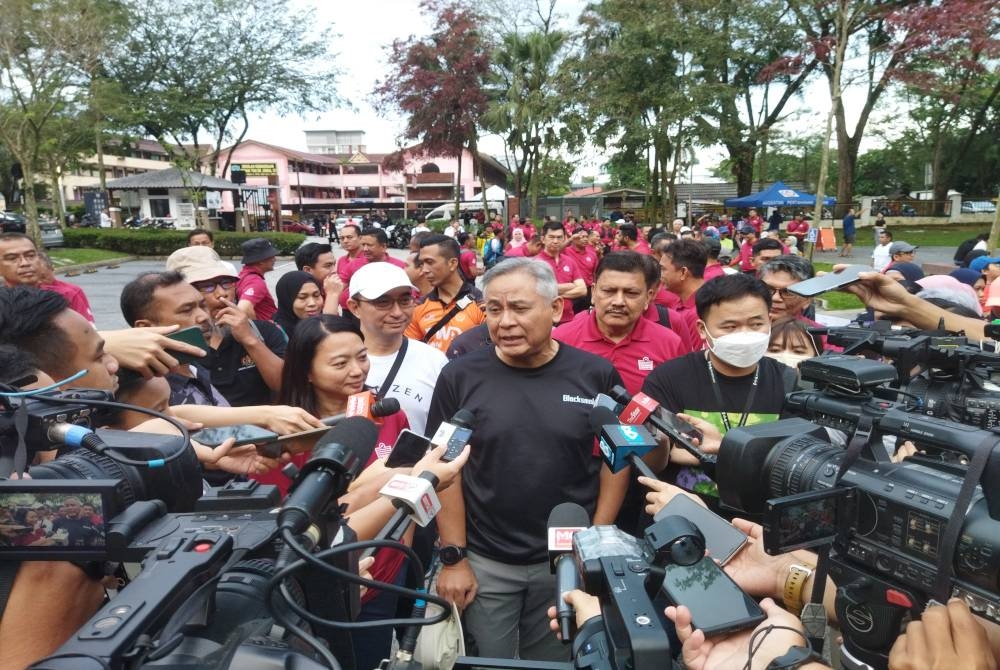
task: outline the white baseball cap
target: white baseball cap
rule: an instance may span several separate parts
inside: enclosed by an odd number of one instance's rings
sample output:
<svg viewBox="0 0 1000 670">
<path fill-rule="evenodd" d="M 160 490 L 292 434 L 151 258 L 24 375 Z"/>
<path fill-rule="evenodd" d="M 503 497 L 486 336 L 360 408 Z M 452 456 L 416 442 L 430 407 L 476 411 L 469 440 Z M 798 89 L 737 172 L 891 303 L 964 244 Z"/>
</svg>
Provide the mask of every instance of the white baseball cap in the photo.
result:
<svg viewBox="0 0 1000 670">
<path fill-rule="evenodd" d="M 378 299 L 393 289 L 404 287 L 416 290 L 403 269 L 388 262 L 374 262 L 365 264 L 352 275 L 349 285 L 349 293 L 351 297 L 358 295 L 368 300 Z"/>
</svg>

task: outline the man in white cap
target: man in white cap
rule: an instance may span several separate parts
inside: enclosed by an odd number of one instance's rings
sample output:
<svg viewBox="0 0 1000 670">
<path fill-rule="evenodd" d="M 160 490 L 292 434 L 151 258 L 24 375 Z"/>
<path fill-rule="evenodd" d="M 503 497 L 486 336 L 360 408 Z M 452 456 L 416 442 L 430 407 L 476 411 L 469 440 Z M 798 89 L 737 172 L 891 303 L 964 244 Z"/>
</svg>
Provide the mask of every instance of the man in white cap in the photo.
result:
<svg viewBox="0 0 1000 670">
<path fill-rule="evenodd" d="M 440 371 L 448 361 L 444 353 L 425 343 L 405 337 L 404 332 L 412 320 L 415 306 L 414 287 L 403 269 L 387 262 L 370 262 L 357 270 L 350 279 L 348 305 L 352 313 L 358 317 L 371 364 L 366 384 L 376 390 L 379 397 L 393 397 L 398 399 L 413 431 L 424 434 L 432 395 Z"/>
<path fill-rule="evenodd" d="M 271 404 L 272 396 L 280 391 L 284 356 L 287 340 L 279 328 L 270 321 L 250 320 L 236 305 L 236 276 L 209 246 L 192 246 L 176 250 L 166 261 L 167 270 L 178 271 L 201 295 L 212 322 L 211 334 L 206 338 L 210 348 L 201 363 L 210 373 L 212 383 L 233 407 Z"/>
</svg>

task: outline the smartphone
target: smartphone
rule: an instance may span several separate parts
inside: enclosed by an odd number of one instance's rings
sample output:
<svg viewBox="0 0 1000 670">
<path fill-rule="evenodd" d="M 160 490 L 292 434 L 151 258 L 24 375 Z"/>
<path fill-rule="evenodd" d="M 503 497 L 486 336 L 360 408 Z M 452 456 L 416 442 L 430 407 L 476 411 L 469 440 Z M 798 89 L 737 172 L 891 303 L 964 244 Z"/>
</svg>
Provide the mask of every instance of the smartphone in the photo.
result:
<svg viewBox="0 0 1000 670">
<path fill-rule="evenodd" d="M 706 637 L 754 627 L 767 617 L 756 601 L 742 590 L 710 557 L 706 556 L 696 563 L 688 566 L 672 564 L 667 566 L 662 589 L 672 604 L 685 606 L 691 611 L 693 627 L 703 631 Z"/>
<path fill-rule="evenodd" d="M 748 543 L 748 536 L 723 518 L 699 504 L 686 495 L 678 494 L 665 506 L 656 513 L 654 520 L 658 521 L 667 516 L 674 515 L 685 517 L 697 526 L 704 537 L 709 556 L 724 565 Z"/>
<path fill-rule="evenodd" d="M 678 417 L 677 415 L 661 406 L 656 408 L 655 413 L 658 418 L 662 420 L 667 433 L 673 440 L 680 442 L 685 442 L 696 448 L 698 447 L 693 444 L 692 440 L 697 440 L 700 445 L 703 439 L 703 433 L 690 423 Z"/>
<path fill-rule="evenodd" d="M 470 428 L 459 426 L 446 422 L 442 422 L 436 432 L 430 439 L 431 445 L 436 446 L 447 445 L 446 453 L 441 457 L 443 461 L 450 462 L 459 456 L 471 437 L 473 430 Z"/>
<path fill-rule="evenodd" d="M 426 437 L 405 428 L 400 432 L 386 461 L 386 466 L 391 468 L 412 467 L 425 455 L 430 448 L 431 444 L 430 440 Z"/>
<path fill-rule="evenodd" d="M 209 346 L 200 327 L 196 326 L 192 326 L 178 331 L 167 336 L 168 338 L 189 344 L 208 352 Z M 198 363 L 201 359 L 201 357 L 173 350 L 167 351 L 182 364 Z"/>
<path fill-rule="evenodd" d="M 213 447 L 218 446 L 230 438 L 236 438 L 235 446 L 250 444 L 263 444 L 274 442 L 279 436 L 273 432 L 251 424 L 238 424 L 234 425 L 208 428 L 204 428 L 191 434 L 191 437 L 203 445 Z"/>
<path fill-rule="evenodd" d="M 850 265 L 840 272 L 827 274 L 802 281 L 788 287 L 789 291 L 798 295 L 806 297 L 812 297 L 828 291 L 835 290 L 858 281 L 858 275 L 862 272 L 870 272 L 872 268 L 862 265 Z"/>
<path fill-rule="evenodd" d="M 270 458 L 278 458 L 283 450 L 283 445 L 288 442 L 302 438 L 314 438 L 318 439 L 332 428 L 331 426 L 325 426 L 318 428 L 313 428 L 308 430 L 282 435 L 277 435 L 266 442 L 260 442 L 256 443 L 257 449 L 259 453 Z"/>
</svg>

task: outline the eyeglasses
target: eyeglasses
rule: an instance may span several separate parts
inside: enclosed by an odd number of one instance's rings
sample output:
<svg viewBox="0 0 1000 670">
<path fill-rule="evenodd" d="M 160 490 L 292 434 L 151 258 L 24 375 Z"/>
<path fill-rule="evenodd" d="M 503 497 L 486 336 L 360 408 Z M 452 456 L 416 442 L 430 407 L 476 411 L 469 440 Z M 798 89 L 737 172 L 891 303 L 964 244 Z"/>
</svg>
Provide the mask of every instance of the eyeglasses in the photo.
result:
<svg viewBox="0 0 1000 670">
<path fill-rule="evenodd" d="M 369 300 L 360 298 L 356 299 L 360 302 L 371 304 L 376 310 L 385 312 L 392 310 L 393 306 L 397 305 L 402 309 L 407 309 L 411 307 L 415 304 L 415 299 L 411 294 L 407 294 L 394 298 L 384 296 L 374 300 Z"/>
<path fill-rule="evenodd" d="M 792 292 L 787 288 L 777 288 L 765 283 L 765 285 L 772 295 L 779 297 L 783 302 L 791 298 L 797 298 L 802 297 L 797 294 Z"/>
<path fill-rule="evenodd" d="M 205 281 L 194 283 L 193 286 L 199 291 L 206 294 L 214 292 L 218 286 L 223 290 L 228 290 L 236 284 L 235 280 L 226 278 L 226 279 Z"/>
</svg>

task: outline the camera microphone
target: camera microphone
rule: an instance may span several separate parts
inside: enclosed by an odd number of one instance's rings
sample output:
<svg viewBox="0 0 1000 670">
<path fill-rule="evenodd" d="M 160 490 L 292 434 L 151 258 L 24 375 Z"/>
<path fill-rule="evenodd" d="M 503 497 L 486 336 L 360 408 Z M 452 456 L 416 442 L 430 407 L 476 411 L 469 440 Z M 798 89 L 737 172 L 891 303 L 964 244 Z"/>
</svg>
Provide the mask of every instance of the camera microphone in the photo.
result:
<svg viewBox="0 0 1000 670">
<path fill-rule="evenodd" d="M 643 425 L 623 425 L 611 410 L 603 406 L 595 406 L 590 412 L 590 421 L 593 432 L 598 437 L 600 449 L 604 460 L 614 474 L 630 465 L 634 466 L 641 475 L 657 480 L 655 473 L 642 461 L 642 457 L 657 446 L 656 440 Z"/>
<path fill-rule="evenodd" d="M 564 593 L 581 588 L 581 581 L 573 555 L 573 537 L 576 533 L 590 526 L 589 516 L 583 507 L 575 503 L 566 502 L 555 506 L 550 513 L 547 524 L 548 538 L 548 548 L 551 572 L 556 575 L 556 609 L 563 643 L 569 643 L 575 634 L 575 612 L 573 607 L 562 598 Z"/>
<path fill-rule="evenodd" d="M 349 484 L 369 459 L 377 441 L 378 430 L 372 422 L 362 417 L 348 417 L 335 426 L 319 440 L 313 450 L 311 458 L 307 461 L 291 486 L 289 495 L 278 515 L 278 526 L 282 529 L 288 529 L 297 534 L 303 532 L 325 511 L 329 504 L 345 492 Z"/>
<path fill-rule="evenodd" d="M 621 422 L 634 425 L 645 424 L 670 437 L 672 441 L 697 458 L 700 466 L 710 476 L 714 476 L 717 458 L 714 454 L 707 454 L 691 442 L 691 435 L 684 432 L 697 431 L 694 427 L 678 418 L 661 406 L 659 402 L 644 393 L 630 395 L 624 387 L 616 384 L 610 392 L 611 397 L 626 407 L 619 416 Z"/>
</svg>

